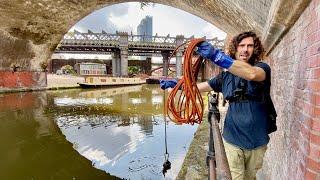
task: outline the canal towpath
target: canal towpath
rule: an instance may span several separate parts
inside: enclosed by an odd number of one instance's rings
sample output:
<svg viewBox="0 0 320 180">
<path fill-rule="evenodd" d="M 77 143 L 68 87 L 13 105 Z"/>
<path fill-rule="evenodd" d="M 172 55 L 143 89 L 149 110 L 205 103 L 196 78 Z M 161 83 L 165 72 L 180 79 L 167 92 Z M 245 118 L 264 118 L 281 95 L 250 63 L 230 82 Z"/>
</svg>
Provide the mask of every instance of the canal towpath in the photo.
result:
<svg viewBox="0 0 320 180">
<path fill-rule="evenodd" d="M 78 88 L 82 87 L 78 84 L 80 83 L 84 83 L 85 81 L 85 77 L 83 76 L 67 75 L 47 74 L 47 86 L 45 87 L 29 88 L 31 87 L 17 88 L 13 88 L 15 89 L 9 88 L 0 88 L 0 93 L 20 92 L 29 91 L 49 90 L 72 89 L 70 88 Z M 117 82 L 113 82 L 113 84 L 122 83 L 122 81 L 115 81 Z"/>
<path fill-rule="evenodd" d="M 71 75 L 61 75 L 51 74 L 47 74 L 47 87 L 31 88 L 22 88 L 14 89 L 0 88 L 0 93 L 20 92 L 29 91 L 49 90 L 70 89 L 68 88 L 80 88 L 79 84 L 77 83 L 84 82 L 84 77 Z"/>
<path fill-rule="evenodd" d="M 84 77 L 78 76 L 68 75 L 64 75 L 48 74 L 47 77 L 47 89 L 51 89 L 68 88 L 78 88 L 80 87 L 78 83 L 84 82 Z"/>
</svg>

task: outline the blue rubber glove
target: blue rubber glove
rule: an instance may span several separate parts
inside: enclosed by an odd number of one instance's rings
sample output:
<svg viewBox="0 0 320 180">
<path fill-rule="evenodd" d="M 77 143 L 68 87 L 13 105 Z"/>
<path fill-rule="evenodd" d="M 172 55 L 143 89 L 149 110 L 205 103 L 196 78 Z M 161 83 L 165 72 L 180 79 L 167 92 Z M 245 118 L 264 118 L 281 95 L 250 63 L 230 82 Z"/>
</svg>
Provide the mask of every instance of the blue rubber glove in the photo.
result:
<svg viewBox="0 0 320 180">
<path fill-rule="evenodd" d="M 229 69 L 233 63 L 233 59 L 229 56 L 225 54 L 224 53 L 224 52 L 218 49 L 214 48 L 211 44 L 207 42 L 204 42 L 199 45 L 197 50 L 196 51 L 198 54 L 204 58 L 212 60 L 211 61 L 211 62 L 223 68 Z"/>
<path fill-rule="evenodd" d="M 170 88 L 174 88 L 176 86 L 177 82 L 177 80 L 175 79 L 160 79 L 160 88 L 164 90 Z"/>
</svg>

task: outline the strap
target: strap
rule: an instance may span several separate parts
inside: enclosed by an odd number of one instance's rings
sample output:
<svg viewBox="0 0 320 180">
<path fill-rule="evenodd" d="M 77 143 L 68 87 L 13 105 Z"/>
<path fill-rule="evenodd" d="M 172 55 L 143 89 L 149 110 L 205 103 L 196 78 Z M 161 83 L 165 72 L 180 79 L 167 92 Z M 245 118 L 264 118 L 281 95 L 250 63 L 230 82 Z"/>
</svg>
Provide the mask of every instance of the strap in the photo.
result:
<svg viewBox="0 0 320 180">
<path fill-rule="evenodd" d="M 250 100 L 250 101 L 263 102 L 262 99 L 258 99 L 253 97 L 247 96 L 245 96 L 241 98 L 231 98 L 227 101 L 230 103 L 238 102 L 242 102 Z"/>
<path fill-rule="evenodd" d="M 233 75 L 232 80 L 232 89 L 235 90 L 236 88 L 235 81 L 235 77 L 236 79 L 235 75 Z"/>
<path fill-rule="evenodd" d="M 233 87 L 232 87 L 234 91 L 236 88 L 242 88 L 246 91 L 244 92 L 247 92 L 247 80 L 243 79 L 244 78 L 237 77 L 234 75 L 233 75 L 234 77 L 232 79 L 232 83 Z M 237 85 L 236 87 L 236 83 L 235 79 L 238 78 L 239 78 L 239 80 L 237 84 Z"/>
</svg>

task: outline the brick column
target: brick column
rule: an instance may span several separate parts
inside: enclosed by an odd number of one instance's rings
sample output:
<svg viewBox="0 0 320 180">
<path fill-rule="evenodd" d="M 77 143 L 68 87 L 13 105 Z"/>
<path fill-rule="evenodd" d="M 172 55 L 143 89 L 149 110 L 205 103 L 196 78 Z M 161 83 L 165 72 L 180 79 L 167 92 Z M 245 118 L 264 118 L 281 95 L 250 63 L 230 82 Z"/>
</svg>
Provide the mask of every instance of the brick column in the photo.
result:
<svg viewBox="0 0 320 180">
<path fill-rule="evenodd" d="M 115 78 L 116 77 L 120 76 L 120 72 L 121 74 L 120 69 L 120 51 L 115 51 L 114 53 L 113 51 L 112 58 L 112 74 Z"/>
<path fill-rule="evenodd" d="M 145 72 L 143 73 L 150 74 L 151 76 L 150 70 L 151 72 L 151 57 L 147 57 L 146 59 L 145 68 Z"/>
<path fill-rule="evenodd" d="M 161 54 L 163 58 L 163 76 L 167 76 L 168 75 L 169 61 L 170 52 L 168 51 L 162 51 Z"/>
<path fill-rule="evenodd" d="M 181 75 L 182 77 L 182 61 L 183 51 L 184 47 L 183 46 L 179 48 L 176 54 L 176 76 L 178 79 Z M 177 35 L 176 38 L 176 45 L 178 46 L 182 44 L 184 40 L 184 36 L 180 35 Z"/>
<path fill-rule="evenodd" d="M 179 51 L 176 52 L 176 76 L 178 79 L 181 75 L 182 77 L 182 58 L 183 52 L 179 50 Z"/>
<path fill-rule="evenodd" d="M 118 35 L 120 35 L 119 43 L 120 53 L 121 62 L 120 60 L 121 73 L 121 76 L 128 76 L 128 33 L 126 32 L 119 32 Z"/>
</svg>

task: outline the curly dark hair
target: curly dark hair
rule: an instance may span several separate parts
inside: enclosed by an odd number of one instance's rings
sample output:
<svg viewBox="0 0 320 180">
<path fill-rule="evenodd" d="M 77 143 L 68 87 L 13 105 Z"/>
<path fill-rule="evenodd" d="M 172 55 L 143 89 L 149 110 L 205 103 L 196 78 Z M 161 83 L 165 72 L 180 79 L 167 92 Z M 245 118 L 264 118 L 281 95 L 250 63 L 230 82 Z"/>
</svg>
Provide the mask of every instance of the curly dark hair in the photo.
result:
<svg viewBox="0 0 320 180">
<path fill-rule="evenodd" d="M 235 59 L 235 55 L 239 44 L 243 39 L 248 37 L 252 37 L 254 42 L 254 50 L 252 55 L 249 60 L 249 64 L 253 65 L 260 61 L 263 58 L 264 54 L 264 49 L 260 40 L 258 36 L 254 32 L 250 31 L 246 32 L 244 32 L 234 37 L 229 44 L 228 49 L 228 54 L 234 59 Z"/>
</svg>

